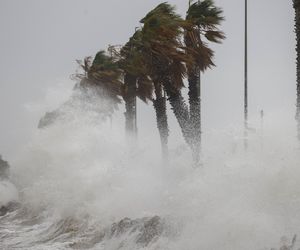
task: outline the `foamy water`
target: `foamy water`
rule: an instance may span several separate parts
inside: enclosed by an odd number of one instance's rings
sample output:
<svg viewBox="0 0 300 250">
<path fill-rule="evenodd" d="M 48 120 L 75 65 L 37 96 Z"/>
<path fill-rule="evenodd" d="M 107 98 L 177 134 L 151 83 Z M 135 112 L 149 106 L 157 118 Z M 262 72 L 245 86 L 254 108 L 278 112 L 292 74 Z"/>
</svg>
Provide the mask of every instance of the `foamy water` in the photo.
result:
<svg viewBox="0 0 300 250">
<path fill-rule="evenodd" d="M 230 250 L 279 249 L 281 236 L 286 236 L 285 241 L 289 244 L 295 234 L 300 234 L 300 166 L 299 145 L 295 136 L 295 121 L 275 113 L 266 118 L 263 129 L 259 128 L 259 121 L 252 120 L 257 131 L 250 132 L 247 153 L 244 149 L 243 132 L 239 127 L 219 131 L 207 130 L 203 137 L 202 167 L 192 168 L 190 152 L 185 145 L 170 145 L 170 161 L 168 165 L 162 165 L 160 154 L 159 142 L 148 139 L 140 139 L 136 145 L 128 145 L 124 132 L 123 116 L 120 111 L 115 114 L 112 127 L 109 120 L 104 121 L 94 109 L 79 108 L 78 103 L 67 110 L 70 116 L 42 130 L 37 130 L 31 141 L 11 164 L 11 179 L 19 191 L 21 207 L 0 218 L 0 236 L 2 249 L 97 249 L 114 250 L 118 249 L 201 250 Z M 0 191 L 6 193 L 1 183 Z"/>
</svg>

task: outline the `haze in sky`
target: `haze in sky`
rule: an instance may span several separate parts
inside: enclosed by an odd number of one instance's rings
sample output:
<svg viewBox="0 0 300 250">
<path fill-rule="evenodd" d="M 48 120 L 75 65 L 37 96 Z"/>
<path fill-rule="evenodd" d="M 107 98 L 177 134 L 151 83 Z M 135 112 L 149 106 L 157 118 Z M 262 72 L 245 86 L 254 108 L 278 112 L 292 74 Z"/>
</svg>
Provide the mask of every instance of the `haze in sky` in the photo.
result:
<svg viewBox="0 0 300 250">
<path fill-rule="evenodd" d="M 117 0 L 106 1 L 102 0 L 53 0 L 49 1 L 31 0 L 0 0 L 0 112 L 1 116 L 0 131 L 0 153 L 7 157 L 13 156 L 20 147 L 26 143 L 37 126 L 38 121 L 45 111 L 55 108 L 67 98 L 74 84 L 68 77 L 77 70 L 76 59 L 81 59 L 105 48 L 110 44 L 124 44 L 133 33 L 136 27 L 140 26 L 139 21 L 149 10 L 162 1 L 155 0 L 131 0 L 127 1 Z M 291 1 L 283 0 L 251 0 L 249 4 L 249 107 L 250 117 L 256 117 L 263 108 L 266 115 L 282 110 L 287 110 L 289 117 L 294 117 L 296 80 L 295 73 L 295 55 L 294 14 Z M 223 8 L 226 20 L 222 26 L 227 38 L 222 45 L 214 45 L 216 67 L 206 72 L 202 78 L 203 124 L 204 130 L 218 128 L 231 125 L 242 126 L 243 116 L 243 99 L 244 1 L 216 0 L 216 5 Z M 152 107 L 140 104 L 138 117 L 140 133 L 151 133 L 158 138 Z M 189 1 L 181 0 L 173 0 L 169 3 L 176 5 L 178 12 L 184 16 Z M 174 118 L 170 125 L 174 127 L 173 138 L 179 131 Z"/>
</svg>

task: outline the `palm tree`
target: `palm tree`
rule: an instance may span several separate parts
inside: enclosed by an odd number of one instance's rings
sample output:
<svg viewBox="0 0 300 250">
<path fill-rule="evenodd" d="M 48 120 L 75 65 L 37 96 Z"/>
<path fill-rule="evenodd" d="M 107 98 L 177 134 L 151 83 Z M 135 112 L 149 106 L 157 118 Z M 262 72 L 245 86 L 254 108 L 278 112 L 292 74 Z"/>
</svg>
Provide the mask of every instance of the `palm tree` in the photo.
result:
<svg viewBox="0 0 300 250">
<path fill-rule="evenodd" d="M 204 38 L 209 41 L 214 42 L 219 42 L 224 38 L 224 34 L 216 28 L 224 18 L 221 15 L 222 11 L 214 6 L 212 1 L 206 0 L 191 5 L 187 14 L 186 20 L 181 19 L 175 12 L 173 7 L 166 3 L 162 3 L 152 10 L 141 21 L 144 25 L 142 31 L 142 39 L 145 49 L 145 56 L 147 64 L 150 69 L 152 80 L 162 85 L 167 94 L 170 104 L 178 122 L 185 140 L 192 150 L 194 161 L 197 165 L 199 160 L 201 128 L 200 117 L 200 72 L 214 65 L 212 61 L 213 51 L 204 43 Z M 181 89 L 183 86 L 183 79 L 188 75 L 189 83 L 189 96 L 190 110 L 184 100 L 181 93 Z M 183 35 L 185 44 L 182 43 L 182 37 Z"/>
<path fill-rule="evenodd" d="M 166 159 L 168 152 L 168 139 L 169 131 L 167 119 L 166 104 L 166 95 L 163 93 L 166 92 L 170 101 L 172 107 L 186 138 L 189 130 L 187 127 L 189 123 L 188 109 L 179 91 L 183 85 L 182 78 L 186 71 L 181 57 L 187 57 L 182 48 L 180 53 L 178 49 L 181 45 L 179 37 L 182 32 L 179 24 L 183 21 L 179 16 L 175 14 L 173 7 L 166 3 L 159 5 L 153 10 L 148 13 L 141 21 L 144 25 L 143 30 L 138 30 L 126 45 L 122 48 L 120 54 L 121 58 L 119 66 L 124 70 L 125 77 L 125 100 L 133 97 L 133 91 L 129 91 L 130 87 L 129 85 L 137 87 L 137 96 L 140 90 L 144 89 L 144 81 L 147 80 L 147 87 L 150 79 L 154 89 L 155 97 L 152 101 L 156 112 L 157 124 L 161 140 L 163 155 Z"/>
<path fill-rule="evenodd" d="M 298 137 L 300 141 L 300 0 L 293 0 L 293 4 L 295 11 L 295 25 L 296 39 L 296 43 L 297 63 L 297 97 L 296 106 L 297 110 L 296 113 L 296 117 L 298 124 Z"/>
<path fill-rule="evenodd" d="M 196 162 L 199 162 L 201 143 L 201 94 L 200 71 L 204 72 L 207 68 L 211 68 L 214 64 L 212 60 L 214 53 L 207 45 L 205 40 L 210 42 L 219 43 L 225 38 L 224 33 L 217 28 L 224 19 L 222 15 L 222 10 L 216 7 L 215 6 L 212 0 L 202 0 L 189 5 L 186 17 L 186 23 L 184 26 L 185 32 L 184 39 L 187 53 L 193 58 L 193 64 L 187 64 L 188 70 L 188 76 L 189 90 L 188 94 L 189 98 L 190 114 L 190 119 L 193 129 L 191 134 L 193 155 Z"/>
<path fill-rule="evenodd" d="M 78 103 L 81 107 L 82 101 L 89 107 L 85 110 L 93 110 L 101 114 L 101 119 L 106 119 L 112 116 L 113 112 L 117 109 L 121 101 L 122 91 L 121 92 L 122 82 L 120 81 L 121 71 L 116 66 L 115 62 L 113 62 L 111 58 L 106 55 L 104 51 L 99 51 L 93 61 L 91 57 L 86 57 L 83 62 L 79 60 L 77 61 L 83 70 L 83 73 L 76 73 L 70 77 L 78 82 L 79 79 L 79 83 L 75 85 L 74 90 L 70 98 L 57 109 L 47 113 L 39 120 L 38 128 L 45 128 L 59 120 L 69 119 L 67 110 L 71 108 L 77 107 Z M 94 105 L 94 101 L 100 97 L 103 101 L 100 106 L 98 102 Z"/>
<path fill-rule="evenodd" d="M 191 59 L 185 52 L 181 41 L 183 20 L 175 12 L 173 7 L 166 3 L 162 3 L 151 11 L 140 21 L 143 25 L 142 32 L 143 56 L 148 69 L 149 74 L 154 83 L 156 93 L 159 98 L 162 96 L 162 92 L 165 91 L 168 97 L 169 102 L 181 129 L 183 135 L 186 142 L 191 146 L 191 140 L 189 135 L 191 128 L 189 121 L 189 111 L 180 91 L 184 85 L 183 83 L 183 79 L 186 75 L 186 70 L 185 63 Z"/>
<path fill-rule="evenodd" d="M 156 115 L 157 126 L 159 131 L 161 143 L 163 159 L 167 159 L 168 155 L 168 138 L 169 132 L 166 108 L 166 99 L 163 93 L 162 85 L 154 74 L 149 69 L 146 62 L 148 58 L 142 39 L 142 32 L 138 29 L 130 39 L 129 42 L 121 49 L 120 54 L 121 58 L 119 61 L 120 66 L 124 71 L 125 74 L 128 78 L 125 77 L 124 82 L 126 100 L 130 95 L 133 99 L 133 91 L 129 92 L 130 85 L 129 87 L 130 82 L 129 82 L 125 81 L 130 77 L 135 80 L 130 81 L 137 81 L 131 84 L 136 86 L 136 94 L 139 98 L 145 102 L 148 100 L 152 100 Z M 153 89 L 154 90 L 155 98 L 152 98 Z M 152 77 L 151 79 L 150 74 Z"/>
<path fill-rule="evenodd" d="M 111 115 L 118 107 L 121 102 L 122 92 L 122 84 L 123 84 L 121 80 L 122 72 L 118 67 L 118 66 L 110 56 L 106 55 L 105 51 L 101 50 L 96 55 L 93 61 L 92 61 L 91 57 L 86 57 L 81 65 L 82 69 L 84 70 L 84 74 L 78 74 L 75 76 L 81 80 L 79 86 L 82 90 L 87 89 L 91 87 L 97 87 L 96 91 L 99 96 L 106 99 L 107 103 L 107 112 Z"/>
<path fill-rule="evenodd" d="M 114 55 L 118 61 L 118 64 L 121 70 L 122 69 L 124 78 L 123 93 L 123 98 L 125 102 L 125 106 L 126 110 L 125 114 L 126 124 L 126 131 L 131 135 L 135 135 L 135 137 L 137 133 L 136 116 L 136 98 L 137 96 L 143 101 L 147 103 L 148 100 L 152 100 L 152 96 L 153 88 L 152 83 L 148 76 L 145 74 L 145 70 L 142 65 L 142 59 L 139 52 L 139 45 L 140 31 L 136 31 L 126 44 L 121 48 L 120 53 L 114 48 Z"/>
</svg>

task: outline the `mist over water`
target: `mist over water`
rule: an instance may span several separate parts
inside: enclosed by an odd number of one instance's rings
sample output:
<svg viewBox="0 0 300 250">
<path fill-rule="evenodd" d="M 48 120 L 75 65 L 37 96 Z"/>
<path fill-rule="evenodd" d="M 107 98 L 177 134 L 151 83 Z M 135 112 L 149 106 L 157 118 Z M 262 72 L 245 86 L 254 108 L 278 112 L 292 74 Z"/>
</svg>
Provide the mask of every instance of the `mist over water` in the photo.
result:
<svg viewBox="0 0 300 250">
<path fill-rule="evenodd" d="M 87 100 L 83 99 L 64 108 L 66 116 L 47 127 L 35 132 L 30 142 L 11 162 L 11 179 L 19 191 L 20 208 L 0 218 L 0 237 L 4 249 L 101 249 L 109 250 L 126 249 L 197 250 L 201 249 L 246 250 L 279 248 L 281 236 L 286 236 L 289 242 L 295 234 L 300 234 L 300 167 L 299 144 L 296 138 L 296 125 L 292 112 L 279 111 L 265 116 L 263 123 L 259 118 L 253 117 L 250 122 L 252 129 L 249 133 L 247 152 L 244 148 L 243 130 L 240 124 L 219 130 L 206 130 L 203 136 L 202 167 L 193 168 L 189 148 L 183 144 L 170 145 L 169 164 L 162 164 L 159 141 L 150 138 L 140 138 L 136 144 L 129 143 L 125 135 L 122 111 L 117 111 L 112 118 L 112 122 L 96 111 L 98 107 L 105 105 L 105 100 L 93 100 L 92 107 L 87 105 Z M 154 223 L 158 222 L 158 233 L 147 243 L 137 240 L 141 227 L 145 228 L 150 219 Z M 130 220 L 128 228 L 117 235 L 112 229 L 125 218 Z M 1 194 L 0 204 L 6 202 Z"/>
</svg>

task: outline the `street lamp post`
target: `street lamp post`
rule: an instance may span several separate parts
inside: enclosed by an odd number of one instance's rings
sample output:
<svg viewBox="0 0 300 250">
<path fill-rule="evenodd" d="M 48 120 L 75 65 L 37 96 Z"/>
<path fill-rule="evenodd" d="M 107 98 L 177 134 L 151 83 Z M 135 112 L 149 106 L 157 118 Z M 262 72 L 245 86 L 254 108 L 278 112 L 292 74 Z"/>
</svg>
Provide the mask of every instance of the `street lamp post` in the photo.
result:
<svg viewBox="0 0 300 250">
<path fill-rule="evenodd" d="M 245 0 L 245 40 L 244 63 L 244 143 L 245 149 L 247 149 L 248 143 L 248 98 L 248 12 L 247 0 Z"/>
</svg>

